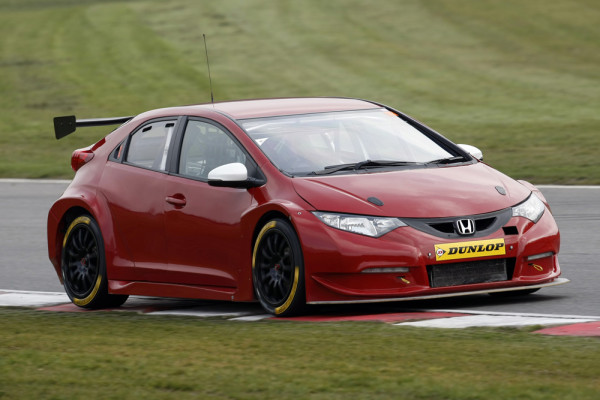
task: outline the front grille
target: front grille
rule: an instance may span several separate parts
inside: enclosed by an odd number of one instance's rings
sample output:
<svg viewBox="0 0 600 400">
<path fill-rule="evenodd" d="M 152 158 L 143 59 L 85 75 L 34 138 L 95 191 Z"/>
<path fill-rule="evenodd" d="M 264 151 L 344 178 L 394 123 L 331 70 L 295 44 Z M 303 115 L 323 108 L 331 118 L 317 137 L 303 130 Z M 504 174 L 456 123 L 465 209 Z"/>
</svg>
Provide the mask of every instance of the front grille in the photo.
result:
<svg viewBox="0 0 600 400">
<path fill-rule="evenodd" d="M 430 283 L 430 287 L 434 288 L 483 283 L 511 280 L 514 268 L 514 259 L 492 259 L 485 260 L 432 265 L 428 265 L 427 270 Z"/>
<path fill-rule="evenodd" d="M 433 222 L 428 224 L 430 227 L 442 233 L 447 234 L 451 234 L 455 233 L 455 228 L 453 222 L 441 222 L 439 223 Z M 474 219 L 475 227 L 477 232 L 486 230 L 490 228 L 496 221 L 496 217 L 492 217 L 490 218 L 486 218 Z"/>
<path fill-rule="evenodd" d="M 491 217 L 493 218 L 487 218 L 475 219 L 476 230 L 479 231 L 483 231 L 487 229 L 494 224 L 495 220 L 496 222 L 496 217 Z"/>
<path fill-rule="evenodd" d="M 453 234 L 454 232 L 454 224 L 451 222 L 444 222 L 442 223 L 429 223 L 428 225 L 434 229 L 440 232 L 442 232 L 446 234 Z"/>
<path fill-rule="evenodd" d="M 446 238 L 465 238 L 455 231 L 455 224 L 457 220 L 464 219 L 473 219 L 476 229 L 475 233 L 468 236 L 475 238 L 489 235 L 500 229 L 509 221 L 512 216 L 512 208 L 507 208 L 499 211 L 483 214 L 450 217 L 430 218 L 421 219 L 417 218 L 402 218 L 402 221 L 413 228 L 437 237 Z"/>
</svg>

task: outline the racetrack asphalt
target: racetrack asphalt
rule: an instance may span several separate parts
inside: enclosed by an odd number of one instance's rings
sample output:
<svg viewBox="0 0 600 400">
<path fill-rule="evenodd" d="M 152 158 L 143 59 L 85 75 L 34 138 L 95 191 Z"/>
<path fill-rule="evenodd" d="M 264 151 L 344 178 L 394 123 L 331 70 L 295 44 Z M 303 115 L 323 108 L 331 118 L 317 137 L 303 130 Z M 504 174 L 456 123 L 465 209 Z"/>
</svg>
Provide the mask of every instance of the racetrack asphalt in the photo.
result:
<svg viewBox="0 0 600 400">
<path fill-rule="evenodd" d="M 600 186 L 539 186 L 549 201 L 561 232 L 561 250 L 559 258 L 564 276 L 572 281 L 567 284 L 544 289 L 533 295 L 509 299 L 501 299 L 480 295 L 435 300 L 356 306 L 321 306 L 315 309 L 318 319 L 354 316 L 369 319 L 368 315 L 387 315 L 387 320 L 401 313 L 428 312 L 459 314 L 449 318 L 427 318 L 421 321 L 399 322 L 424 326 L 434 326 L 436 321 L 453 320 L 454 327 L 473 326 L 485 320 L 484 316 L 488 316 L 487 325 L 517 326 L 527 317 L 545 318 L 550 322 L 558 317 L 558 323 L 533 323 L 539 325 L 582 326 L 582 332 L 600 332 L 600 299 L 597 295 L 597 286 L 600 281 L 600 269 L 598 265 L 598 244 L 600 240 Z M 68 185 L 68 181 L 30 180 L 9 180 L 0 180 L 0 290 L 0 306 L 8 294 L 15 296 L 16 291 L 39 291 L 65 294 L 47 257 L 46 240 L 46 218 L 49 207 Z M 261 319 L 261 309 L 255 304 L 242 304 L 164 299 L 146 299 L 141 298 L 128 301 L 125 306 L 135 307 L 141 302 L 150 301 L 164 313 L 164 307 L 175 307 L 181 313 L 195 312 L 194 308 L 218 314 L 223 307 L 230 313 L 244 314 L 233 318 Z M 542 333 L 555 334 L 566 332 L 576 334 L 572 328 Z M 69 310 L 69 306 L 62 301 L 57 303 L 51 303 L 51 307 L 62 304 L 63 309 Z M 209 311 L 206 304 L 216 307 L 217 311 Z"/>
</svg>

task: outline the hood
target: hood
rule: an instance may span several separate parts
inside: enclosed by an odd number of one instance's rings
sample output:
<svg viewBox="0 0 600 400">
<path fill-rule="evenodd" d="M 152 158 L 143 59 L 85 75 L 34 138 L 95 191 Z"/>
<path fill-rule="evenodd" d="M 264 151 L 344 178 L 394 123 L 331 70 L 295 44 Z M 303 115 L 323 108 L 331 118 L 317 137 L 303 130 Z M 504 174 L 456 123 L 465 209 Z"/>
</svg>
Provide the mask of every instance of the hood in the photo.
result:
<svg viewBox="0 0 600 400">
<path fill-rule="evenodd" d="M 496 211 L 512 206 L 526 199 L 531 192 L 523 185 L 483 163 L 449 167 L 438 167 L 387 172 L 299 178 L 292 179 L 296 192 L 317 210 L 355 214 L 412 218 L 431 218 L 473 215 Z M 379 199 L 384 205 L 376 205 L 367 200 L 372 197 Z M 499 192 L 497 186 L 504 189 L 504 195 Z"/>
</svg>

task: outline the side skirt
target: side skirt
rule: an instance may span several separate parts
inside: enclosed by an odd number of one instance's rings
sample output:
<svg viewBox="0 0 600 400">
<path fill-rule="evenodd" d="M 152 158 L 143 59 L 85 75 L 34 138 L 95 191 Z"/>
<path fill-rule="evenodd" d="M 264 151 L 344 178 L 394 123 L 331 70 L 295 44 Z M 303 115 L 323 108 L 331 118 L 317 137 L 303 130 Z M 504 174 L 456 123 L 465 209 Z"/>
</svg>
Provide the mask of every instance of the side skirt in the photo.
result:
<svg viewBox="0 0 600 400">
<path fill-rule="evenodd" d="M 237 288 L 209 286 L 198 286 L 178 284 L 149 282 L 108 280 L 108 291 L 112 294 L 121 294 L 160 297 L 180 298 L 203 299 L 231 301 L 236 301 Z"/>
</svg>

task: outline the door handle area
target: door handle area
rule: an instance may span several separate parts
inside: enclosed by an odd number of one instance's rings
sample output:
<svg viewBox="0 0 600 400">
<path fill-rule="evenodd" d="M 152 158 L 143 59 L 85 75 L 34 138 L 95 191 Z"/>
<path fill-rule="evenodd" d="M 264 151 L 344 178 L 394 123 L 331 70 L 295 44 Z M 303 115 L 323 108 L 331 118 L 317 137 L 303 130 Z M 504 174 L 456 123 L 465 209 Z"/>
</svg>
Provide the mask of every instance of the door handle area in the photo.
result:
<svg viewBox="0 0 600 400">
<path fill-rule="evenodd" d="M 181 194 L 174 194 L 176 195 L 166 197 L 166 202 L 173 205 L 177 207 L 182 207 L 186 205 L 186 197 Z"/>
</svg>

